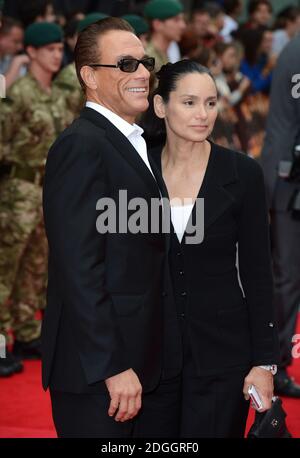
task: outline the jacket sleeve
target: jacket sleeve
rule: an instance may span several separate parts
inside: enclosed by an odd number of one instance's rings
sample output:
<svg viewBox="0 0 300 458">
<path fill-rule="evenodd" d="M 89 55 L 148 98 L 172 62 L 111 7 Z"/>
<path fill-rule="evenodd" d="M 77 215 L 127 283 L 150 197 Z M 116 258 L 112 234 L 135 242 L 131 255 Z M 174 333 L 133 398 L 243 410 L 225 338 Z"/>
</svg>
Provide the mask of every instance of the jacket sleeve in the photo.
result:
<svg viewBox="0 0 300 458">
<path fill-rule="evenodd" d="M 244 176 L 244 194 L 239 216 L 238 237 L 239 269 L 240 277 L 248 308 L 250 332 L 252 343 L 252 360 L 253 366 L 268 364 L 277 364 L 279 357 L 279 348 L 273 301 L 273 280 L 271 262 L 269 228 L 263 173 L 261 169 L 254 159 L 244 157 L 244 170 L 242 176 Z"/>
<path fill-rule="evenodd" d="M 109 294 L 105 287 L 105 234 L 99 234 L 96 229 L 96 204 L 99 198 L 107 196 L 104 167 L 101 158 L 101 144 L 96 150 L 92 150 L 90 138 L 72 133 L 62 137 L 53 146 L 49 153 L 46 169 L 43 201 L 45 224 L 49 245 L 49 255 L 55 271 L 56 285 L 70 321 L 74 336 L 74 351 L 78 352 L 88 384 L 95 383 L 130 368 L 125 352 L 117 317 Z"/>
</svg>

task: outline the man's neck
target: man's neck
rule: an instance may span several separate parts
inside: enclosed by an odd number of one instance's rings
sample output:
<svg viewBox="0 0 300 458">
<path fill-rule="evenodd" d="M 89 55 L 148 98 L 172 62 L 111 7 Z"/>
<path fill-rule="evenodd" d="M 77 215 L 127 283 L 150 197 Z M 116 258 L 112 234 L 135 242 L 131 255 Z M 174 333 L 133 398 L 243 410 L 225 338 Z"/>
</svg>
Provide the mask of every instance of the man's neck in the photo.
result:
<svg viewBox="0 0 300 458">
<path fill-rule="evenodd" d="M 118 112 L 119 111 L 110 106 L 104 101 L 96 95 L 92 93 L 90 93 L 87 89 L 86 96 L 86 102 L 91 102 L 97 104 L 116 115 L 123 119 L 125 121 L 132 125 L 133 125 L 135 121 L 135 117 L 133 116 L 127 116 Z"/>
<path fill-rule="evenodd" d="M 151 38 L 151 42 L 152 42 L 155 48 L 162 52 L 162 53 L 167 54 L 168 47 L 170 46 L 171 41 L 165 38 L 163 35 L 154 33 Z"/>
</svg>

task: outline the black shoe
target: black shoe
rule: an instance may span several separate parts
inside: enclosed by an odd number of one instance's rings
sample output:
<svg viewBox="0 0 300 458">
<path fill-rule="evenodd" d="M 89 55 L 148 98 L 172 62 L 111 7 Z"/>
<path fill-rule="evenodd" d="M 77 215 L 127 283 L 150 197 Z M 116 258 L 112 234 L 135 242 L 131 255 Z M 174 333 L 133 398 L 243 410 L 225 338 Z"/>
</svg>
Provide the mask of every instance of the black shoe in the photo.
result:
<svg viewBox="0 0 300 458">
<path fill-rule="evenodd" d="M 28 342 L 20 342 L 22 341 L 15 340 L 13 348 L 13 354 L 14 356 L 23 360 L 36 360 L 41 359 L 41 340 L 42 339 L 38 338 Z"/>
<path fill-rule="evenodd" d="M 276 395 L 289 397 L 294 398 L 300 398 L 300 385 L 299 385 L 295 383 L 293 378 L 289 376 L 288 376 L 286 372 L 282 372 L 280 371 L 274 378 L 274 394 Z"/>
<path fill-rule="evenodd" d="M 0 358 L 0 377 L 8 377 L 16 373 L 19 373 L 23 371 L 23 365 L 21 361 L 14 357 L 11 352 L 7 351 L 6 352 L 6 358 Z"/>
</svg>

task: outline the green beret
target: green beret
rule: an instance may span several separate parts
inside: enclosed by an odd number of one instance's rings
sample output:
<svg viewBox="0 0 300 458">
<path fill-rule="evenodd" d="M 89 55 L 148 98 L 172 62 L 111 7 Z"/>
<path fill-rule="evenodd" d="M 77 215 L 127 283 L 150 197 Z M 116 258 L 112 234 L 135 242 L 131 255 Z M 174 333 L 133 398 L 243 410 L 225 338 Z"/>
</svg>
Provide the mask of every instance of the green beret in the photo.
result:
<svg viewBox="0 0 300 458">
<path fill-rule="evenodd" d="M 123 15 L 122 18 L 128 22 L 132 27 L 134 30 L 136 35 L 138 36 L 148 32 L 149 30 L 149 26 L 145 20 L 140 16 L 133 14 L 126 14 L 128 15 Z"/>
<path fill-rule="evenodd" d="M 38 23 L 33 23 L 28 26 L 25 31 L 24 40 L 24 45 L 27 46 L 39 47 L 47 45 L 52 43 L 63 42 L 63 32 L 60 26 L 55 23 L 43 22 L 36 22 Z"/>
<path fill-rule="evenodd" d="M 169 18 L 174 17 L 183 12 L 183 5 L 179 1 L 175 0 L 150 0 L 146 5 L 144 9 L 144 15 L 149 19 L 157 19 L 164 20 Z"/>
<path fill-rule="evenodd" d="M 109 16 L 105 14 L 98 12 L 93 12 L 95 13 L 91 13 L 85 16 L 85 18 L 80 21 L 78 25 L 78 31 L 79 33 L 84 29 L 91 24 L 96 22 Z"/>
</svg>

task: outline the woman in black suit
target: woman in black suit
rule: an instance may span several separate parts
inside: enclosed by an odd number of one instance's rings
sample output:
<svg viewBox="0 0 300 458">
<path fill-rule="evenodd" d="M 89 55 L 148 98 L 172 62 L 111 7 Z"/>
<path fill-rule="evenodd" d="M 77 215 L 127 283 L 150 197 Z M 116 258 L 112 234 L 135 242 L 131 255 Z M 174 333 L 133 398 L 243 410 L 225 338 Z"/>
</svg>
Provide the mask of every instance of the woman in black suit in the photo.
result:
<svg viewBox="0 0 300 458">
<path fill-rule="evenodd" d="M 270 408 L 273 391 L 273 374 L 278 357 L 277 336 L 274 325 L 274 313 L 272 305 L 272 278 L 269 245 L 268 224 L 263 177 L 259 165 L 252 159 L 243 154 L 219 146 L 208 140 L 212 132 L 217 115 L 217 92 L 214 80 L 208 69 L 190 60 L 186 60 L 163 66 L 157 75 L 159 82 L 153 98 L 153 106 L 159 127 L 149 113 L 146 118 L 145 128 L 150 125 L 158 135 L 163 124 L 165 128 L 166 140 L 163 148 L 155 148 L 151 154 L 162 174 L 166 186 L 171 207 L 170 270 L 173 283 L 174 303 L 181 325 L 184 354 L 182 373 L 182 404 L 181 437 L 243 437 L 247 418 L 249 403 L 248 387 L 253 384 L 258 391 L 263 404 L 263 411 Z M 204 213 L 201 206 L 204 201 Z"/>
</svg>

